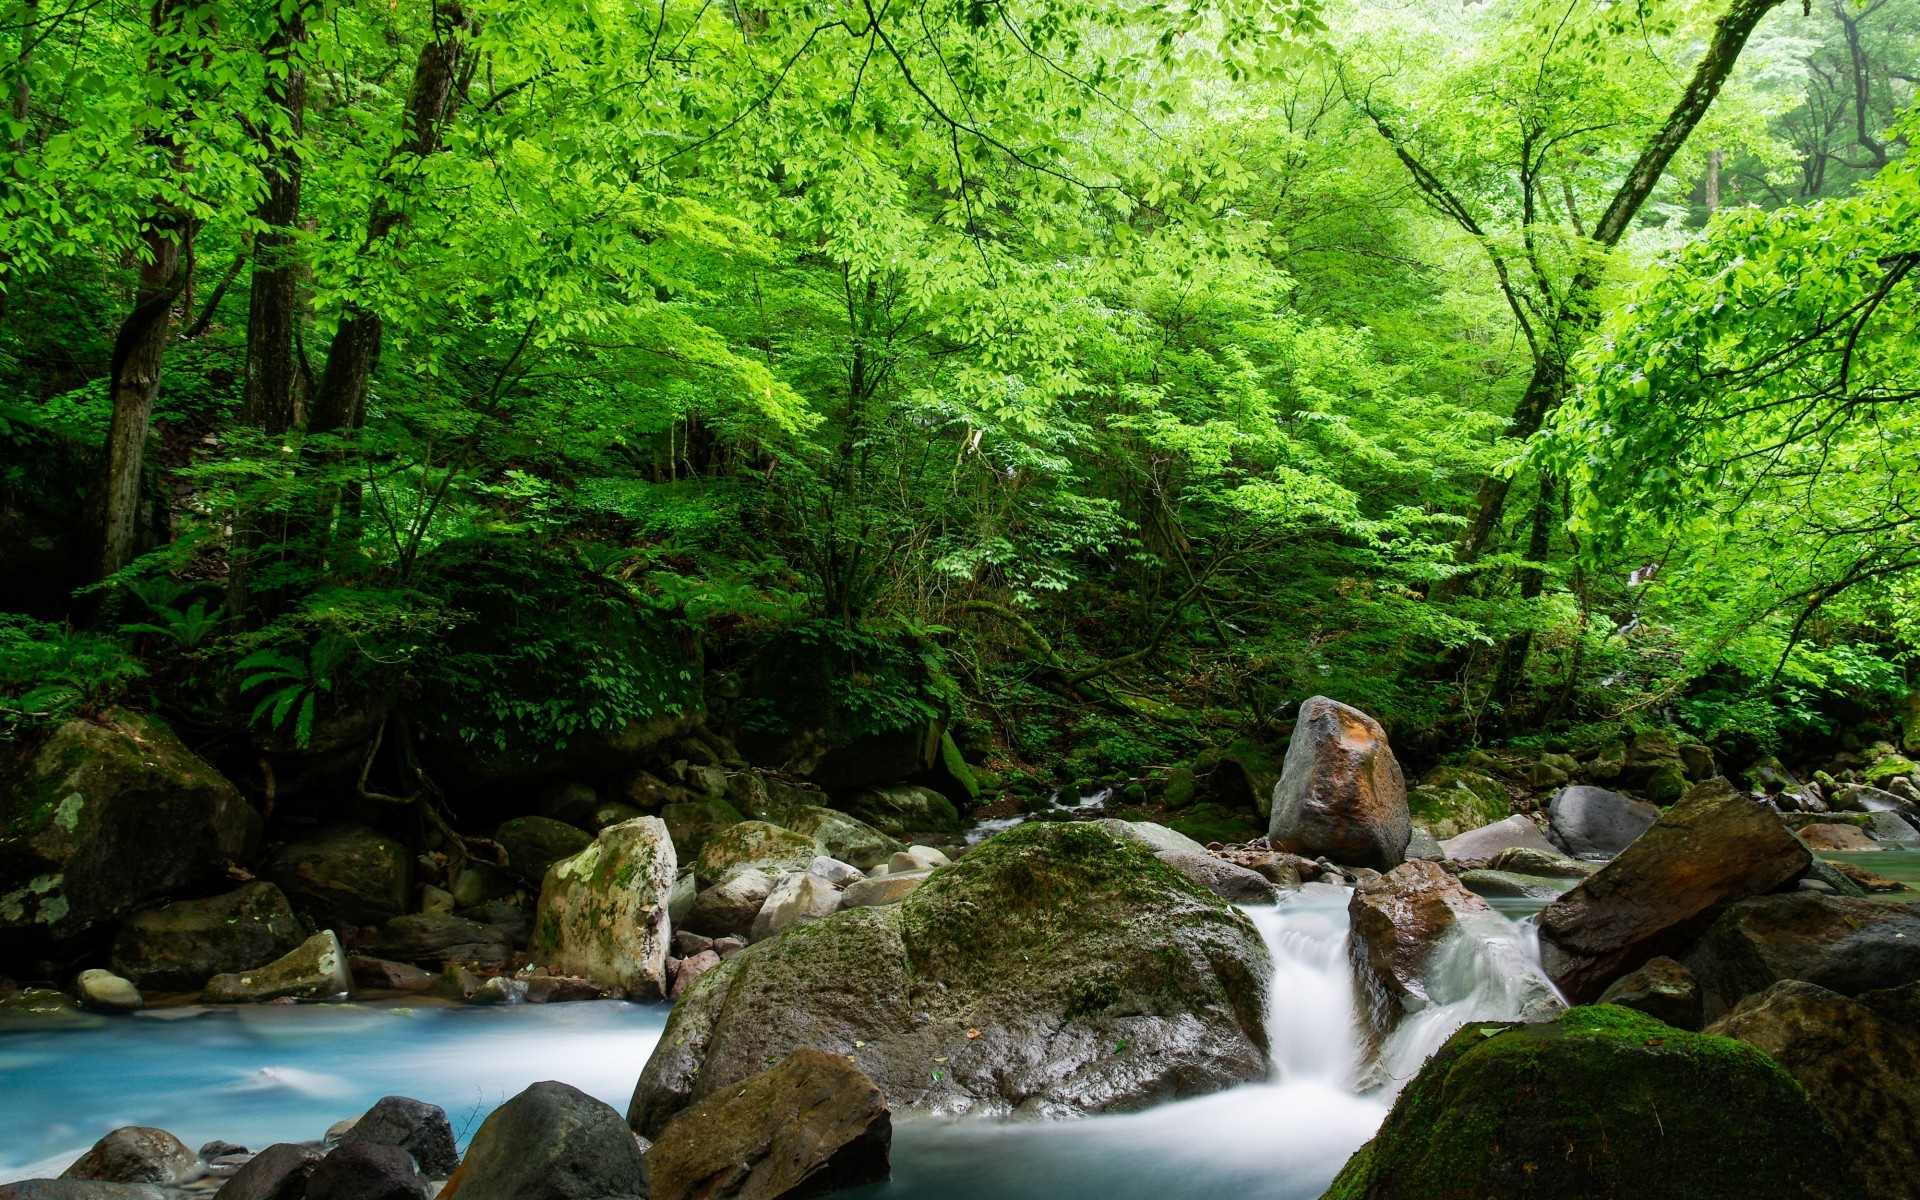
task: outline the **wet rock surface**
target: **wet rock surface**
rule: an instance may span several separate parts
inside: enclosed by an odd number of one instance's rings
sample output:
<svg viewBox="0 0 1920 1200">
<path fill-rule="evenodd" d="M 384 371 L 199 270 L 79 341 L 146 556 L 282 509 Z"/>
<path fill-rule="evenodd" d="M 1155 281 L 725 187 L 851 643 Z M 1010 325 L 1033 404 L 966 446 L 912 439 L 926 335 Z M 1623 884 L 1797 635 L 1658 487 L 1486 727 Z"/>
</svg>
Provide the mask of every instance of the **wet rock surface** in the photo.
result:
<svg viewBox="0 0 1920 1200">
<path fill-rule="evenodd" d="M 1680 1029 L 1698 1031 L 1703 1025 L 1703 1003 L 1698 981 L 1684 965 L 1667 956 L 1657 956 L 1633 971 L 1614 981 L 1601 996 L 1599 1003 L 1617 1005 L 1640 1012 Z"/>
<path fill-rule="evenodd" d="M 1362 711 L 1318 695 L 1302 702 L 1279 781 L 1275 786 L 1268 835 L 1272 847 L 1314 857 L 1324 855 L 1342 863 L 1388 870 L 1402 863 L 1412 830 L 1405 780 L 1379 723 Z"/>
<path fill-rule="evenodd" d="M 1555 794 L 1549 804 L 1549 828 L 1551 839 L 1569 854 L 1581 858 L 1611 858 L 1623 850 L 1654 824 L 1661 812 L 1656 805 L 1631 799 L 1616 792 L 1594 786 L 1578 785 L 1564 788 Z"/>
<path fill-rule="evenodd" d="M 202 1004 L 258 1003 L 282 999 L 328 999 L 348 993 L 352 987 L 345 956 L 336 936 L 330 930 L 315 935 L 285 956 L 263 967 L 248 971 L 218 975 L 209 980 L 201 997 Z"/>
<path fill-rule="evenodd" d="M 115 971 L 138 986 L 161 991 L 190 991 L 199 989 L 213 975 L 260 967 L 286 954 L 305 939 L 288 898 L 272 883 L 254 882 L 206 899 L 177 901 L 160 908 L 135 912 L 123 922 L 113 942 L 110 960 Z"/>
<path fill-rule="evenodd" d="M 439 1194 L 440 1200 L 605 1200 L 646 1196 L 640 1147 L 615 1109 L 564 1083 L 548 1081 L 532 1085 L 489 1115 L 475 1134 L 464 1160 Z"/>
<path fill-rule="evenodd" d="M 353 1127 L 341 1140 L 341 1145 L 368 1143 L 399 1148 L 412 1157 L 422 1173 L 431 1178 L 447 1178 L 458 1164 L 453 1132 L 446 1113 L 438 1106 L 402 1096 L 389 1096 L 381 1099 L 356 1121 Z"/>
<path fill-rule="evenodd" d="M 63 1179 L 127 1183 L 142 1183 L 169 1186 L 187 1183 L 201 1177 L 206 1171 L 198 1156 L 170 1133 L 156 1128 L 129 1126 L 109 1132 L 62 1174 Z"/>
<path fill-rule="evenodd" d="M 1695 943 L 1677 956 L 1700 981 L 1708 1021 L 1715 1020 L 1746 998 L 1785 980 L 1799 980 L 1851 995 L 1920 981 L 1920 909 L 1911 904 L 1796 893 L 1754 897 L 1729 907 Z"/>
</svg>

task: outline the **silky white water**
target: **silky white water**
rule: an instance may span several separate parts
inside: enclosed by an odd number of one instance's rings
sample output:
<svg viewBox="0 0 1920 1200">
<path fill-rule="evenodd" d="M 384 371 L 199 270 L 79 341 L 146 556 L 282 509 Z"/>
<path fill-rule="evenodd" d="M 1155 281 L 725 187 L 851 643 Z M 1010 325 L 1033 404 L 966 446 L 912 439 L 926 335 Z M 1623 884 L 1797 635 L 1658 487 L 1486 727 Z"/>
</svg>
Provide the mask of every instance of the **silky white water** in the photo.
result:
<svg viewBox="0 0 1920 1200">
<path fill-rule="evenodd" d="M 490 1110 L 534 1080 L 564 1079 L 622 1110 L 665 1021 L 664 1006 L 590 1003 L 515 1007 L 275 1006 L 103 1020 L 81 1029 L 0 1032 L 0 1180 L 57 1174 L 104 1131 L 125 1124 L 159 1125 L 194 1147 L 218 1137 L 259 1148 L 273 1141 L 317 1139 L 333 1122 L 362 1112 L 382 1094 L 407 1094 L 446 1107 L 463 1143 Z M 1512 1018 L 1528 938 L 1505 918 L 1448 948 L 1434 963 L 1435 1004 L 1407 1021 L 1381 1051 L 1396 1081 L 1362 1096 L 1353 1089 L 1365 1071 L 1348 952 L 1347 889 L 1309 885 L 1277 907 L 1247 910 L 1275 960 L 1268 1018 L 1274 1069 L 1269 1080 L 1137 1113 L 1073 1121 L 1013 1122 L 896 1117 L 893 1180 L 848 1194 L 849 1200 L 1155 1200 L 1217 1192 L 1251 1200 L 1313 1200 L 1383 1119 L 1397 1087 L 1433 1049 L 1465 1021 Z"/>
</svg>

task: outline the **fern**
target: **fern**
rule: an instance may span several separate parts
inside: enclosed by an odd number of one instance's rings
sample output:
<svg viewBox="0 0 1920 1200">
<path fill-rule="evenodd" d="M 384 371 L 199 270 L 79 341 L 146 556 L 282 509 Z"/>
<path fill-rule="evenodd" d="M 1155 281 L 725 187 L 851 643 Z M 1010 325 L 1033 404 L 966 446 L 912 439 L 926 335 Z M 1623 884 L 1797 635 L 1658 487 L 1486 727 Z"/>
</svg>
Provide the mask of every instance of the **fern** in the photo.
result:
<svg viewBox="0 0 1920 1200">
<path fill-rule="evenodd" d="M 269 729 L 282 730 L 291 722 L 296 745 L 304 748 L 310 743 L 319 696 L 333 692 L 338 672 L 351 655 L 351 643 L 332 635 L 324 635 L 314 642 L 304 659 L 268 647 L 249 655 L 236 664 L 239 671 L 251 673 L 241 682 L 242 693 L 266 689 L 249 719 L 256 725 L 264 721 Z"/>
</svg>

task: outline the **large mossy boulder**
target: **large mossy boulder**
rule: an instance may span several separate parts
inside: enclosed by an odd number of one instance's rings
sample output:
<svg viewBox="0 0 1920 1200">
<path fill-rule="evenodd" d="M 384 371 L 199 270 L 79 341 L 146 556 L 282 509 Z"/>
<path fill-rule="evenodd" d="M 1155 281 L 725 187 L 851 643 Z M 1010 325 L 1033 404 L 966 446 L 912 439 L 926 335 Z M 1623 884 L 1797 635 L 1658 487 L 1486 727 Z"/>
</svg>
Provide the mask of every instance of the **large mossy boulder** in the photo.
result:
<svg viewBox="0 0 1920 1200">
<path fill-rule="evenodd" d="M 1428 772 L 1419 785 L 1408 792 L 1408 802 L 1412 819 L 1439 840 L 1444 841 L 1459 834 L 1495 823 L 1507 817 L 1511 810 L 1511 801 L 1503 786 L 1486 773 L 1462 766 L 1439 766 Z"/>
<path fill-rule="evenodd" d="M 668 906 L 677 871 L 675 848 L 664 823 L 657 817 L 643 817 L 605 829 L 583 852 L 553 865 L 543 883 L 529 951 L 533 959 L 556 974 L 584 977 L 623 988 L 634 998 L 658 998 L 666 993 L 665 961 L 672 935 Z"/>
<path fill-rule="evenodd" d="M 1551 1022 L 1521 1025 L 1470 1023 L 1433 1056 L 1401 1093 L 1379 1133 L 1348 1162 L 1322 1200 L 1721 1200 L 1858 1200 L 1862 1197 L 1831 1125 L 1790 1074 L 1751 1046 L 1731 1039 L 1685 1032 L 1624 1008 L 1606 1005 L 1572 1009 Z"/>
<path fill-rule="evenodd" d="M 915 784 L 896 783 L 866 788 L 856 793 L 843 806 L 846 811 L 864 823 L 892 837 L 906 839 L 920 833 L 957 833 L 961 825 L 960 813 L 947 798 L 932 788 Z"/>
<path fill-rule="evenodd" d="M 1835 1126 L 1843 1149 L 1873 1200 L 1910 1200 L 1920 1182 L 1920 1031 L 1885 1018 L 1867 1006 L 1831 990 L 1800 981 L 1784 981 L 1747 1000 L 1708 1031 L 1752 1044 L 1789 1071 Z"/>
<path fill-rule="evenodd" d="M 1689 777 L 1681 746 L 1669 733 L 1659 730 L 1639 732 L 1628 745 L 1620 778 L 1629 785 L 1637 788 L 1651 800 L 1662 804 L 1671 803 L 1681 797 L 1687 789 Z"/>
<path fill-rule="evenodd" d="M 1543 961 L 1557 984 L 1576 1003 L 1594 1000 L 1616 979 L 1658 955 L 1674 955 L 1708 927 L 1727 906 L 1753 895 L 1769 892 L 1804 875 L 1812 860 L 1809 852 L 1782 825 L 1772 810 L 1735 791 L 1722 779 L 1695 786 L 1609 864 L 1545 909 L 1540 924 Z"/>
<path fill-rule="evenodd" d="M 0 938 L 45 942 L 70 938 L 164 896 L 216 881 L 229 861 L 243 859 L 258 836 L 259 820 L 232 785 L 156 718 L 116 708 L 98 720 L 74 719 L 63 724 L 19 761 L 0 764 L 0 890 Z"/>
<path fill-rule="evenodd" d="M 1877 988 L 1891 988 L 1920 981 L 1920 906 L 1802 892 L 1757 896 L 1732 905 L 1690 946 L 1677 956 L 1700 982 L 1706 1020 L 1713 1022 L 1744 999 L 1785 980 L 1804 981 L 1850 995 Z"/>
<path fill-rule="evenodd" d="M 824 852 L 820 843 L 808 836 L 763 821 L 746 821 L 728 827 L 708 839 L 696 863 L 696 877 L 705 888 L 734 873 L 750 869 L 763 871 L 776 876 L 785 872 L 804 872 L 813 860 Z"/>
<path fill-rule="evenodd" d="M 1208 782 L 1210 791 L 1217 802 L 1231 809 L 1256 811 L 1263 820 L 1270 817 L 1274 792 L 1283 772 L 1283 751 L 1253 739 L 1241 738 L 1219 750 L 1216 764 Z"/>
<path fill-rule="evenodd" d="M 579 853 L 592 843 L 594 836 L 569 823 L 543 816 L 525 816 L 511 819 L 501 824 L 494 834 L 494 839 L 506 853 L 506 867 L 512 874 L 537 887 L 553 864 Z"/>
<path fill-rule="evenodd" d="M 305 935 L 285 895 L 274 884 L 256 881 L 208 899 L 176 902 L 163 907 L 134 913 L 119 927 L 111 950 L 112 969 L 143 989 L 162 991 L 197 991 L 214 975 L 262 967 L 296 948 Z"/>
<path fill-rule="evenodd" d="M 314 935 L 284 956 L 262 967 L 240 972 L 217 975 L 208 980 L 200 1001 L 205 1004 L 263 1003 L 281 1000 L 326 1000 L 344 996 L 351 991 L 351 979 L 345 954 L 336 935 L 330 929 Z"/>
<path fill-rule="evenodd" d="M 846 813 L 817 805 L 801 804 L 777 810 L 769 819 L 788 830 L 811 838 L 824 847 L 827 855 L 865 871 L 888 862 L 893 855 L 906 849 L 905 843 Z"/>
<path fill-rule="evenodd" d="M 1268 836 L 1275 848 L 1312 857 L 1324 856 L 1342 864 L 1389 871 L 1403 862 L 1412 827 L 1404 778 L 1381 726 L 1368 714 L 1320 695 L 1302 702 L 1273 798 Z"/>
<path fill-rule="evenodd" d="M 379 925 L 410 910 L 412 855 L 399 840 L 363 825 L 343 822 L 329 825 L 283 847 L 268 864 L 264 874 L 284 892 L 297 910 L 308 915 L 320 926 L 344 928 Z"/>
<path fill-rule="evenodd" d="M 1265 993 L 1272 961 L 1246 916 L 1155 857 L 1148 847 L 1089 823 L 1034 823 L 1000 834 L 929 878 L 897 905 L 849 908 L 751 946 L 702 976 L 679 1003 L 636 1088 L 629 1118 L 636 1132 L 655 1137 L 676 1113 L 804 1047 L 851 1057 L 898 1110 L 1043 1114 L 1135 1109 L 1266 1077 Z"/>
<path fill-rule="evenodd" d="M 668 829 L 680 860 L 690 864 L 696 860 L 708 840 L 723 830 L 744 821 L 746 817 L 725 799 L 703 796 L 665 804 L 659 812 Z"/>
</svg>

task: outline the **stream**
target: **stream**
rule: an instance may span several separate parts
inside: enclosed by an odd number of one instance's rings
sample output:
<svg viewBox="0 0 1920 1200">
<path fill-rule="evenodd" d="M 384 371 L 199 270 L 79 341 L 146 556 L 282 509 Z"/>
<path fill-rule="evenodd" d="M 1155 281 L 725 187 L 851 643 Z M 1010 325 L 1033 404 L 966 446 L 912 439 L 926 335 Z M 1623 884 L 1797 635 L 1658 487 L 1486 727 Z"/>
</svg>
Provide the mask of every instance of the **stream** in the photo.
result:
<svg viewBox="0 0 1920 1200">
<path fill-rule="evenodd" d="M 605 1002 L 504 1007 L 362 1004 L 159 1010 L 63 1028 L 0 1032 L 0 1111 L 9 1114 L 0 1142 L 0 1180 L 57 1175 L 104 1132 L 128 1123 L 166 1128 L 192 1147 L 219 1137 L 258 1149 L 274 1141 L 318 1140 L 331 1123 L 359 1114 L 385 1094 L 407 1094 L 445 1107 L 463 1146 L 487 1113 L 533 1081 L 562 1079 L 625 1111 L 632 1088 L 666 1021 L 667 1006 Z M 1347 950 L 1347 889 L 1312 884 L 1273 908 L 1247 910 L 1275 956 L 1270 1015 L 1274 1071 L 1270 1080 L 1137 1113 L 1058 1122 L 968 1121 L 896 1116 L 892 1181 L 846 1193 L 850 1200 L 1147 1200 L 1219 1192 L 1255 1200 L 1313 1200 L 1351 1153 L 1372 1135 L 1390 1107 L 1393 1092 L 1445 1038 L 1467 1021 L 1513 1017 L 1509 973 L 1524 969 L 1534 941 L 1527 925 L 1500 916 L 1435 959 L 1434 1004 L 1405 1022 L 1381 1051 L 1388 1086 L 1356 1095 L 1363 1064 Z"/>
</svg>

